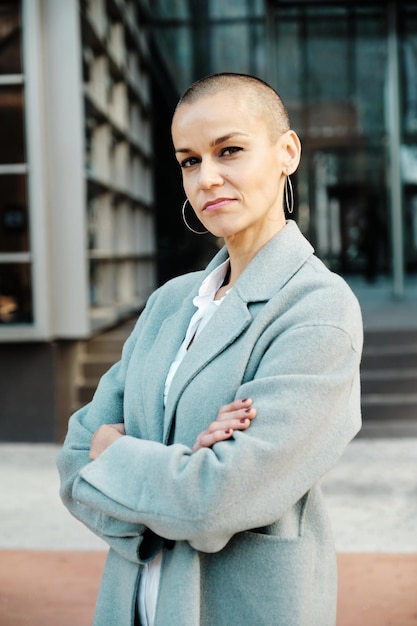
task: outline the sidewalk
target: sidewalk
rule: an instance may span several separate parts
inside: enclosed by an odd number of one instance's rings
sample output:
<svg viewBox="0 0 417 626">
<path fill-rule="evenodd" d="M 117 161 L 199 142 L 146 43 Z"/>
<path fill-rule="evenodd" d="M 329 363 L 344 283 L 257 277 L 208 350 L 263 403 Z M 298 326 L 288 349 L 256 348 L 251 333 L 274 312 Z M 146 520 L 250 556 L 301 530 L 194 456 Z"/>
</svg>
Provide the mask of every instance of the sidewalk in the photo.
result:
<svg viewBox="0 0 417 626">
<path fill-rule="evenodd" d="M 417 443 L 417 439 L 357 439 L 350 445 L 341 461 L 322 482 L 334 530 L 339 564 L 339 599 L 338 626 L 417 626 Z M 96 594 L 105 557 L 105 545 L 69 515 L 58 498 L 58 479 L 54 461 L 58 446 L 50 445 L 2 444 L 0 448 L 1 501 L 0 510 L 0 626 L 90 626 Z"/>
</svg>

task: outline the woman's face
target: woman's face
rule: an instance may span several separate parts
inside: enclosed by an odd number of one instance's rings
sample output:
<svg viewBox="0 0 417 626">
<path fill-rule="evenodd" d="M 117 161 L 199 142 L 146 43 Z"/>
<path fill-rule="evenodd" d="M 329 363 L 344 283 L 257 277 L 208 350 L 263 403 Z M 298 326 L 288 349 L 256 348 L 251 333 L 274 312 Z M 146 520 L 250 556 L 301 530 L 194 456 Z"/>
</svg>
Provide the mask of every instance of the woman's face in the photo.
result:
<svg viewBox="0 0 417 626">
<path fill-rule="evenodd" d="M 177 159 L 182 169 L 184 190 L 198 218 L 212 234 L 226 239 L 237 236 L 266 241 L 285 225 L 283 206 L 284 170 L 290 159 L 287 143 L 291 142 L 292 130 L 280 136 L 274 143 L 270 138 L 265 120 L 251 111 L 233 92 L 204 97 L 193 103 L 182 104 L 173 117 L 172 134 Z"/>
</svg>

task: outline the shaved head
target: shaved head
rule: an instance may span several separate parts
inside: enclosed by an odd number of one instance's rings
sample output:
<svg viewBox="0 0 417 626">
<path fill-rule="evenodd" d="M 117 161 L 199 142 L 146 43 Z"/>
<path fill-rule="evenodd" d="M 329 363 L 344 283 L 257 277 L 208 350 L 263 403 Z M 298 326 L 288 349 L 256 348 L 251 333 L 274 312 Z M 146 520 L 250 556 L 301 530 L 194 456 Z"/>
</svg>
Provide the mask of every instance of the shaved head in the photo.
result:
<svg viewBox="0 0 417 626">
<path fill-rule="evenodd" d="M 275 142 L 278 137 L 290 129 L 289 117 L 283 101 L 277 92 L 262 80 L 249 75 L 232 73 L 220 73 L 205 77 L 192 84 L 185 92 L 177 104 L 176 111 L 184 104 L 192 104 L 203 98 L 213 96 L 223 92 L 233 93 L 240 103 L 244 99 L 253 114 L 262 118 L 267 126 L 271 141 Z"/>
</svg>

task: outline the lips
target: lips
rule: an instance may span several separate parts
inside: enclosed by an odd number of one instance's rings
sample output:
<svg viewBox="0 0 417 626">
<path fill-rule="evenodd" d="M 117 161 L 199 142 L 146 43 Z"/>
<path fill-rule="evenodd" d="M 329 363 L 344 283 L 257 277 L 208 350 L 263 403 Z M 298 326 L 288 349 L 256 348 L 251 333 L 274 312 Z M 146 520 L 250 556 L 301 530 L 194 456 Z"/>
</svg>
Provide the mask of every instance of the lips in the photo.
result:
<svg viewBox="0 0 417 626">
<path fill-rule="evenodd" d="M 207 212 L 215 210 L 220 208 L 233 201 L 233 199 L 231 198 L 222 197 L 211 200 L 207 202 L 203 205 L 203 211 L 207 211 Z"/>
</svg>

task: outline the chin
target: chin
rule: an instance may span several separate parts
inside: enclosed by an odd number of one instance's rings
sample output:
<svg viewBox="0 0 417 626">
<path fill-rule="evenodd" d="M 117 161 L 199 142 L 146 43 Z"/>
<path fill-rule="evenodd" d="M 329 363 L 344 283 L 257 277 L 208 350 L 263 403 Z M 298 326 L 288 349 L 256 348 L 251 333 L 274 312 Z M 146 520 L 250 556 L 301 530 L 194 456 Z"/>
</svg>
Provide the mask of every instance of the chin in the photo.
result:
<svg viewBox="0 0 417 626">
<path fill-rule="evenodd" d="M 228 224 L 224 223 L 222 224 L 218 223 L 216 224 L 212 224 L 206 227 L 215 237 L 220 237 L 225 239 L 233 237 L 244 231 L 245 227 L 240 225 L 232 224 L 228 223 Z"/>
<path fill-rule="evenodd" d="M 220 238 L 224 240 L 230 239 L 236 235 L 237 235 L 239 231 L 237 231 L 229 229 L 210 229 L 210 231 L 215 237 Z"/>
</svg>

